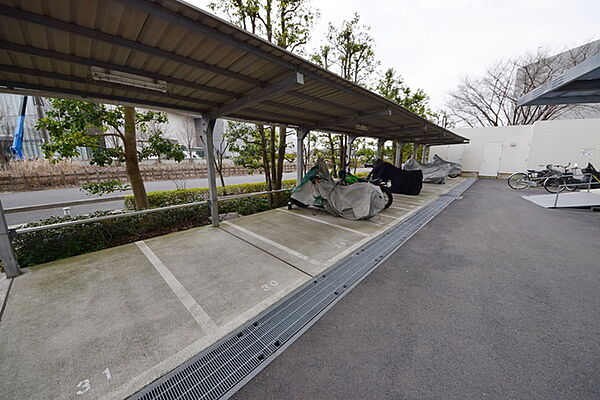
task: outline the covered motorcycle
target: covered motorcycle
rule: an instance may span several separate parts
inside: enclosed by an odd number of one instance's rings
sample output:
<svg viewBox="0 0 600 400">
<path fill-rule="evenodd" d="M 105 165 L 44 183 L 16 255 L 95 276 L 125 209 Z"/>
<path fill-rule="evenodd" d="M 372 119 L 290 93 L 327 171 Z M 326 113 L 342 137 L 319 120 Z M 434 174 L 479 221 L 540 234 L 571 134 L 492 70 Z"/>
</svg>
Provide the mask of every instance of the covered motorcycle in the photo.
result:
<svg viewBox="0 0 600 400">
<path fill-rule="evenodd" d="M 406 171 L 380 159 L 378 159 L 373 166 L 373 168 L 370 174 L 372 180 L 380 180 L 386 182 L 391 182 L 391 193 L 411 195 L 419 195 L 422 187 L 423 176 L 421 170 L 410 171 Z"/>
<path fill-rule="evenodd" d="M 446 161 L 436 154 L 432 162 L 428 163 L 421 163 L 411 157 L 404 165 L 404 170 L 421 170 L 423 174 L 423 182 L 428 183 L 435 183 L 440 184 L 445 182 L 445 180 L 448 176 L 453 177 L 459 176 L 462 170 L 462 166 L 458 163 Z"/>
<path fill-rule="evenodd" d="M 317 164 L 307 172 L 300 183 L 293 191 L 291 195 L 292 202 L 300 206 L 311 206 L 323 208 L 332 214 L 349 219 L 368 219 L 378 214 L 385 206 L 385 200 L 380 188 L 367 182 L 358 182 L 346 186 L 337 184 L 332 178 L 324 161 L 319 160 Z"/>
</svg>

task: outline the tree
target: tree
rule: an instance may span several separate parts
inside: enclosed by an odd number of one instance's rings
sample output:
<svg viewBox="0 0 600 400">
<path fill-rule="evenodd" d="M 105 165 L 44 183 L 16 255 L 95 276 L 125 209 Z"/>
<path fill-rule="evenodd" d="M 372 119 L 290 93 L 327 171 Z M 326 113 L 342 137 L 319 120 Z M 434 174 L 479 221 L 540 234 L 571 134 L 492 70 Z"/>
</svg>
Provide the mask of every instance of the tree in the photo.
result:
<svg viewBox="0 0 600 400">
<path fill-rule="evenodd" d="M 229 20 L 254 34 L 259 35 L 285 49 L 295 52 L 302 53 L 304 45 L 308 42 L 313 24 L 314 19 L 318 16 L 318 12 L 310 7 L 310 0 L 221 0 L 210 4 L 211 9 L 224 12 Z M 270 190 L 277 190 L 281 188 L 288 133 L 287 127 L 283 125 L 278 126 L 278 134 L 275 126 L 265 126 L 260 124 L 253 128 L 243 124 L 233 124 L 229 134 L 232 142 L 231 150 L 241 152 L 236 159 L 237 162 L 250 168 L 257 165 L 264 170 L 266 182 Z"/>
<path fill-rule="evenodd" d="M 374 47 L 374 40 L 370 33 L 370 27 L 360 24 L 360 15 L 356 13 L 350 21 L 344 21 L 339 29 L 330 23 L 325 43 L 310 57 L 315 63 L 338 74 L 343 78 L 364 86 L 368 86 L 372 80 L 372 76 L 379 63 L 375 58 Z M 348 144 L 346 135 L 336 135 L 329 133 L 325 133 L 322 138 L 332 160 L 333 174 L 336 175 L 338 166 L 336 160 L 339 160 L 339 169 L 343 168 L 346 155 L 346 149 Z M 339 142 L 339 146 L 335 145 Z"/>
<path fill-rule="evenodd" d="M 231 148 L 233 144 L 233 142 L 228 135 L 223 134 L 219 143 L 214 143 L 214 163 L 215 169 L 220 179 L 222 187 L 225 188 L 225 183 L 223 174 L 224 162 L 225 157 Z M 200 136 L 200 140 L 206 150 L 207 147 L 203 136 Z"/>
<path fill-rule="evenodd" d="M 184 121 L 182 131 L 182 136 L 185 142 L 185 146 L 187 150 L 190 164 L 193 161 L 193 157 L 192 150 L 196 141 L 197 134 L 195 129 L 195 125 L 193 119 L 187 117 Z"/>
<path fill-rule="evenodd" d="M 290 51 L 302 53 L 304 45 L 308 42 L 314 21 L 320 13 L 311 7 L 309 0 L 220 0 L 209 4 L 211 10 L 224 12 L 230 21 L 246 30 L 263 37 L 270 42 Z"/>
<path fill-rule="evenodd" d="M 405 84 L 401 76 L 396 75 L 396 71 L 392 68 L 388 68 L 380 79 L 376 83 L 375 89 L 379 94 L 409 110 L 427 119 L 435 119 L 436 115 L 431 109 L 429 105 L 429 96 L 421 89 L 413 90 Z"/>
<path fill-rule="evenodd" d="M 134 195 L 136 208 L 148 208 L 148 200 L 139 168 L 139 160 L 152 156 L 163 156 L 180 162 L 184 157 L 183 146 L 172 143 L 161 136 L 160 132 L 152 132 L 149 137 L 148 144 L 138 152 L 138 142 L 136 136 L 136 130 L 148 132 L 149 123 L 167 123 L 167 114 L 153 111 L 138 112 L 132 107 L 118 106 L 114 107 L 82 101 L 65 99 L 51 99 L 52 109 L 47 112 L 47 116 L 38 121 L 35 129 L 46 129 L 50 140 L 43 145 L 44 157 L 50 159 L 57 160 L 79 156 L 79 147 L 87 147 L 92 149 L 91 164 L 102 166 L 109 165 L 117 161 L 125 162 L 126 170 Z M 105 147 L 105 137 L 116 139 L 114 147 Z"/>
<path fill-rule="evenodd" d="M 371 80 L 373 73 L 376 69 L 379 63 L 375 58 L 374 49 L 374 40 L 370 33 L 370 27 L 360 24 L 360 16 L 357 12 L 350 21 L 344 21 L 339 29 L 330 22 L 325 44 L 320 46 L 317 52 L 312 55 L 311 59 L 316 63 L 321 66 L 339 74 L 343 78 L 364 86 L 368 86 Z"/>
<path fill-rule="evenodd" d="M 397 75 L 393 68 L 388 68 L 376 84 L 375 89 L 379 94 L 428 120 L 438 121 L 439 117 L 429 106 L 429 97 L 423 89 L 419 89 L 413 90 L 405 84 L 401 76 Z M 405 143 L 402 148 L 402 160 L 405 154 L 410 155 L 415 151 L 418 155 L 423 153 L 409 143 Z M 390 149 L 384 148 L 384 156 L 393 161 L 396 153 L 396 146 L 398 145 L 395 141 L 393 145 Z"/>
<path fill-rule="evenodd" d="M 574 105 L 548 105 L 517 107 L 517 101 L 522 95 L 550 81 L 566 69 L 578 64 L 590 55 L 591 49 L 585 45 L 558 56 L 548 56 L 548 49 L 540 49 L 536 52 L 527 54 L 523 56 L 499 61 L 491 65 L 482 76 L 473 78 L 468 75 L 462 78 L 457 88 L 449 92 L 449 99 L 446 104 L 448 114 L 458 122 L 470 127 L 483 126 L 499 126 L 532 124 L 536 121 L 554 119 L 571 110 L 576 114 L 589 110 L 590 106 Z"/>
<path fill-rule="evenodd" d="M 225 135 L 231 144 L 231 150 L 237 154 L 234 158 L 235 165 L 240 165 L 248 169 L 262 170 L 265 176 L 265 181 L 269 190 L 276 190 L 281 189 L 282 185 L 283 168 L 286 160 L 285 156 L 287 147 L 287 134 L 286 129 L 280 127 L 278 136 L 274 126 L 267 127 L 239 122 L 231 122 Z"/>
</svg>

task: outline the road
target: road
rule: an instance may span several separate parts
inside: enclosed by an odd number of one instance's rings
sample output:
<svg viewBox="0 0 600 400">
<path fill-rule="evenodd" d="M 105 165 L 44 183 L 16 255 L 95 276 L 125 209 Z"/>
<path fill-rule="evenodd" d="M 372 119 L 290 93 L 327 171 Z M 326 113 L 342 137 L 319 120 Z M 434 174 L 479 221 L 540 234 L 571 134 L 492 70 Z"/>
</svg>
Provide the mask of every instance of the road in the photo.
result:
<svg viewBox="0 0 600 400">
<path fill-rule="evenodd" d="M 544 209 L 520 198 L 518 193 L 509 190 L 504 181 L 480 180 L 412 238 L 234 396 L 234 400 L 257 399 L 357 399 L 600 399 L 600 274 L 597 243 L 600 236 L 600 214 L 588 211 Z"/>
<path fill-rule="evenodd" d="M 5 193 L 0 193 L 0 198 L 4 208 L 8 208 L 32 205 L 45 204 L 74 200 L 93 198 L 98 196 L 89 196 L 78 188 L 62 188 L 36 191 L 32 191 Z M 51 209 L 6 215 L 7 221 L 9 225 L 14 225 L 38 220 L 56 215 L 63 215 L 63 208 L 54 208 Z M 78 215 L 101 210 L 114 210 L 123 208 L 123 201 L 119 200 L 95 204 L 76 206 L 71 207 L 71 214 Z M 264 177 L 261 173 L 254 175 L 224 177 L 226 185 L 264 182 Z M 163 181 L 145 182 L 147 192 L 177 189 L 173 180 L 169 181 Z M 204 179 L 190 179 L 186 181 L 186 188 L 199 188 L 208 186 L 208 181 L 205 177 Z M 284 179 L 295 179 L 295 172 L 284 174 Z M 120 195 L 131 194 L 131 191 L 120 193 Z"/>
</svg>

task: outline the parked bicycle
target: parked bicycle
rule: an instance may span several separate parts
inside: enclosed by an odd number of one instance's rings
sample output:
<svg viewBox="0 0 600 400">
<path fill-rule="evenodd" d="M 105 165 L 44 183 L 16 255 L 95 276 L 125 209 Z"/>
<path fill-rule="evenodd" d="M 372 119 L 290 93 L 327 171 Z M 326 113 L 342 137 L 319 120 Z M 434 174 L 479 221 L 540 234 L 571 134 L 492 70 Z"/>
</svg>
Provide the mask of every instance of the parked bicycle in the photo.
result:
<svg viewBox="0 0 600 400">
<path fill-rule="evenodd" d="M 571 166 L 570 164 L 560 167 L 564 169 L 564 173 L 547 178 L 544 183 L 544 187 L 548 192 L 553 193 L 561 192 L 565 190 L 570 191 L 574 191 L 582 187 L 587 183 L 594 187 L 598 186 L 600 183 L 600 175 L 590 162 L 587 167 L 581 170 L 581 174 L 576 174 L 578 167 L 577 163 Z"/>
<path fill-rule="evenodd" d="M 508 186 L 515 190 L 522 190 L 533 186 L 533 188 L 543 186 L 545 181 L 550 177 L 560 175 L 560 171 L 553 169 L 554 165 L 550 164 L 545 165 L 545 169 L 539 170 L 528 169 L 527 172 L 517 172 L 512 174 L 508 179 Z"/>
</svg>

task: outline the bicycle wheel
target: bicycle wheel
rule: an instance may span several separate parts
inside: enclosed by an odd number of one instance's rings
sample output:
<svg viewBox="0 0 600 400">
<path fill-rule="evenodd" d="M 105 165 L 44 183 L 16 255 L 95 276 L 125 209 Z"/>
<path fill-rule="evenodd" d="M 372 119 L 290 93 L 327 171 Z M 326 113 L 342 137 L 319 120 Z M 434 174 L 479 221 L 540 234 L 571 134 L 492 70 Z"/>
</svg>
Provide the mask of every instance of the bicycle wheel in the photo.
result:
<svg viewBox="0 0 600 400">
<path fill-rule="evenodd" d="M 576 182 L 577 183 L 573 178 L 569 178 L 566 182 L 567 186 L 566 185 L 566 190 L 573 192 L 573 191 L 577 190 L 578 186 L 576 186 Z"/>
<path fill-rule="evenodd" d="M 548 177 L 544 182 L 544 188 L 550 193 L 556 193 L 560 191 L 561 192 L 565 190 L 565 180 L 561 177 Z"/>
<path fill-rule="evenodd" d="M 513 173 L 508 179 L 508 186 L 515 190 L 522 190 L 530 186 L 530 180 L 528 175 L 524 173 Z"/>
</svg>

